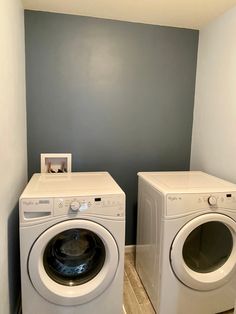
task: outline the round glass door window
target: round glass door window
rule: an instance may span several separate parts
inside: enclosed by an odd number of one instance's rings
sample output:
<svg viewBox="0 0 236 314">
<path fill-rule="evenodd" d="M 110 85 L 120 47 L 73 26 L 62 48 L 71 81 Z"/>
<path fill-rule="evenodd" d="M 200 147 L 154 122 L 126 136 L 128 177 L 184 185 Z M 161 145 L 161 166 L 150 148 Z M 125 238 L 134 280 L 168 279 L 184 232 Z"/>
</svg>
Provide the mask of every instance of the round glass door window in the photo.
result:
<svg viewBox="0 0 236 314">
<path fill-rule="evenodd" d="M 211 221 L 200 225 L 193 230 L 186 239 L 183 246 L 183 258 L 187 266 L 192 270 L 199 273 L 207 273 L 212 272 L 216 270 L 222 266 L 227 260 L 232 252 L 233 244 L 233 240 L 232 235 L 228 227 L 224 223 L 216 221 Z"/>
<path fill-rule="evenodd" d="M 75 286 L 83 284 L 91 280 L 99 273 L 103 266 L 105 261 L 106 255 L 105 247 L 101 239 L 95 233 L 90 230 L 77 228 L 64 231 L 53 237 L 46 247 L 43 256 L 43 262 L 45 270 L 49 277 L 56 282 L 62 285 L 69 286 Z"/>
</svg>

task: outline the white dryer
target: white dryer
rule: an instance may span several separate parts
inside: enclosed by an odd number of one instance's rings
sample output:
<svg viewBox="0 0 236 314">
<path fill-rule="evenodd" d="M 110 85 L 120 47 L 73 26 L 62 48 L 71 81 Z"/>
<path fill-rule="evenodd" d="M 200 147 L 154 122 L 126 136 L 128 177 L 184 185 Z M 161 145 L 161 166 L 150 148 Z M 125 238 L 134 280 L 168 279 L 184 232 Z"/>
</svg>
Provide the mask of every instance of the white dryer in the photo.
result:
<svg viewBox="0 0 236 314">
<path fill-rule="evenodd" d="M 22 293 L 22 314 L 73 314 L 78 313 L 83 314 L 94 313 L 101 314 L 122 314 L 125 225 L 125 194 L 107 172 L 97 172 L 93 173 L 43 174 L 34 174 L 20 198 L 20 246 Z"/>
<path fill-rule="evenodd" d="M 228 310 L 234 307 L 236 291 L 236 185 L 227 182 L 201 172 L 144 172 L 139 174 L 138 209 L 136 268 L 153 305 L 158 314 L 212 314 Z"/>
</svg>

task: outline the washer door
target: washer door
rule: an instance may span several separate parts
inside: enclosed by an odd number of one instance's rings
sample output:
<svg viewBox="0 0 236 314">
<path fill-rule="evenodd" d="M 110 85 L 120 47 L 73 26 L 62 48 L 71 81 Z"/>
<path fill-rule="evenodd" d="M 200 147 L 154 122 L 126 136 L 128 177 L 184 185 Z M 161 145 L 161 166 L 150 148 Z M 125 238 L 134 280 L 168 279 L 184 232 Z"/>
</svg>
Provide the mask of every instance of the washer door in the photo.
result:
<svg viewBox="0 0 236 314">
<path fill-rule="evenodd" d="M 212 213 L 203 215 L 196 218 L 187 223 L 177 234 L 172 244 L 170 255 L 170 260 L 173 271 L 179 280 L 187 286 L 193 289 L 200 290 L 212 290 L 225 284 L 229 279 L 235 269 L 236 261 L 236 246 L 235 242 L 236 228 L 236 222 L 232 219 L 225 215 Z"/>
<path fill-rule="evenodd" d="M 102 226 L 93 222 L 85 220 L 68 220 L 55 225 L 47 230 L 35 241 L 28 258 L 28 270 L 31 281 L 36 290 L 47 300 L 53 303 L 61 305 L 75 305 L 85 303 L 93 299 L 99 295 L 109 286 L 115 275 L 118 266 L 119 258 L 118 249 L 115 241 L 111 234 Z"/>
</svg>

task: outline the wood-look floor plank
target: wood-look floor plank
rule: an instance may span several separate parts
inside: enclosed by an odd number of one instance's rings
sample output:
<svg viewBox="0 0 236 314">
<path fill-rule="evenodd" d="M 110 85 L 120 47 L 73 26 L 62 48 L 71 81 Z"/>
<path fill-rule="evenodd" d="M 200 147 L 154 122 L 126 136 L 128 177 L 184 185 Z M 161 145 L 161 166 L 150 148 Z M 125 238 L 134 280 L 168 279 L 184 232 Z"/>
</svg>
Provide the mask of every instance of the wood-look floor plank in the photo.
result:
<svg viewBox="0 0 236 314">
<path fill-rule="evenodd" d="M 129 280 L 127 275 L 125 271 L 124 272 L 124 282 Z"/>
<path fill-rule="evenodd" d="M 133 255 L 136 255 L 132 252 L 128 252 L 130 253 L 126 253 L 125 256 L 125 260 L 129 262 L 131 265 L 136 266 L 134 265 L 135 263 L 135 256 Z"/>
<path fill-rule="evenodd" d="M 134 292 L 130 283 L 128 279 L 127 281 L 124 281 L 124 297 L 123 295 L 124 300 L 124 304 L 125 310 L 127 314 L 142 314 L 140 307 Z"/>
<path fill-rule="evenodd" d="M 134 253 L 126 253 L 125 258 L 125 263 L 124 286 L 124 306 L 127 314 L 139 314 L 143 313 L 148 314 L 155 314 L 155 313 L 149 299 L 143 286 L 135 269 L 134 260 Z"/>
<path fill-rule="evenodd" d="M 133 289 L 139 304 L 143 304 L 150 303 L 150 302 L 145 291 L 137 273 L 132 262 L 128 259 L 125 262 L 125 271 Z"/>
<path fill-rule="evenodd" d="M 147 302 L 144 304 L 140 304 L 140 308 L 142 313 L 149 314 L 155 314 L 155 312 L 149 300 L 148 302 Z"/>
</svg>

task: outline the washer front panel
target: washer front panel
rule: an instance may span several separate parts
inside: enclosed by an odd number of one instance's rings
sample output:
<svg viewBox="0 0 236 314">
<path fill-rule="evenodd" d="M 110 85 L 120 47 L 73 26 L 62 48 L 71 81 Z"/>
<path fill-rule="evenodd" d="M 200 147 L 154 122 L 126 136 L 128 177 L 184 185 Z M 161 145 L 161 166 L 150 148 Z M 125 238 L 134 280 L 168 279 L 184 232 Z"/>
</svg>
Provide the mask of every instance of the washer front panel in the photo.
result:
<svg viewBox="0 0 236 314">
<path fill-rule="evenodd" d="M 235 269 L 236 263 L 236 222 L 224 214 L 210 213 L 196 217 L 186 224 L 177 234 L 172 244 L 170 255 L 170 262 L 174 273 L 179 280 L 187 286 L 196 290 L 211 290 L 220 287 L 226 283 L 230 278 Z"/>
<path fill-rule="evenodd" d="M 105 228 L 98 224 L 87 220 L 77 220 L 75 219 L 59 223 L 46 230 L 35 242 L 30 252 L 28 260 L 28 270 L 31 281 L 36 290 L 47 300 L 53 303 L 61 305 L 76 305 L 85 303 L 95 298 L 103 292 L 111 283 L 116 273 L 119 260 L 119 254 L 116 242 L 113 237 Z M 51 275 L 49 269 L 45 270 L 45 250 L 50 242 L 57 238 L 60 234 L 64 235 L 71 230 L 79 230 L 77 229 L 90 231 L 98 237 L 104 246 L 104 256 L 105 256 L 98 273 L 91 277 L 89 281 L 84 280 L 79 284 L 74 281 L 67 280 L 67 284 L 65 284 L 59 280 L 53 280 L 53 275 Z M 63 273 L 69 272 L 64 269 L 60 259 L 54 265 L 57 271 Z M 71 257 L 75 248 L 71 247 L 66 251 L 71 253 Z M 64 246 L 61 251 L 65 250 Z M 75 252 L 76 255 L 81 253 Z M 85 250 L 85 248 L 81 248 L 81 250 Z M 77 266 L 81 268 L 81 264 Z"/>
</svg>

